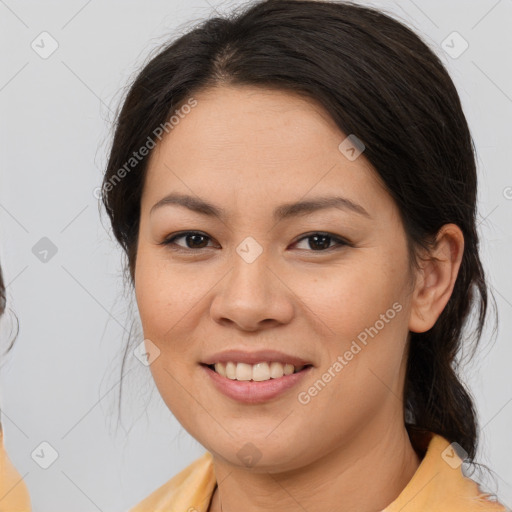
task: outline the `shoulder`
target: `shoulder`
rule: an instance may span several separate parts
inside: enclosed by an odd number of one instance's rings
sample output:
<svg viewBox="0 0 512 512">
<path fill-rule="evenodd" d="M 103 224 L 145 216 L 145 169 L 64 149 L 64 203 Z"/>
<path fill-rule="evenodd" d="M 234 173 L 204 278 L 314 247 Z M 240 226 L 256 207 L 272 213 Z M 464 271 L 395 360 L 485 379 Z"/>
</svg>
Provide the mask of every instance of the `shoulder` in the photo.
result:
<svg viewBox="0 0 512 512">
<path fill-rule="evenodd" d="M 30 500 L 27 488 L 23 479 L 11 462 L 5 450 L 3 442 L 3 433 L 0 424 L 0 512 L 30 512 L 31 508 L 30 504 Z"/>
<path fill-rule="evenodd" d="M 185 512 L 206 512 L 210 502 L 216 483 L 213 467 L 212 455 L 208 452 L 205 453 L 159 488 L 130 511 L 131 512 L 162 512 L 172 510 L 181 510 Z"/>
<path fill-rule="evenodd" d="M 410 439 L 421 454 L 425 454 L 415 474 L 397 498 L 383 512 L 507 512 L 505 507 L 496 501 L 491 501 L 489 494 L 483 493 L 478 484 L 463 474 L 462 469 L 463 460 L 459 456 L 453 445 L 443 437 L 437 434 L 425 432 L 420 440 L 417 433 Z"/>
</svg>

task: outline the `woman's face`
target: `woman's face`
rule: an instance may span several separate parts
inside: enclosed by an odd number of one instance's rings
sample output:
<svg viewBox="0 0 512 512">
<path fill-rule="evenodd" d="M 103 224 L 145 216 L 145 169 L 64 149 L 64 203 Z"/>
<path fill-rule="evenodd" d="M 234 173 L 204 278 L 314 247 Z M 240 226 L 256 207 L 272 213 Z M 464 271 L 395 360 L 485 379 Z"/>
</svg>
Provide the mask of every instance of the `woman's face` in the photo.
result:
<svg viewBox="0 0 512 512">
<path fill-rule="evenodd" d="M 142 200 L 135 280 L 136 295 L 154 379 L 163 399 L 186 430 L 214 455 L 239 466 L 250 465 L 273 472 L 301 467 L 333 451 L 345 449 L 359 439 L 378 439 L 379 433 L 394 427 L 403 429 L 402 390 L 411 307 L 411 286 L 406 238 L 396 205 L 381 185 L 363 153 L 359 157 L 325 111 L 315 103 L 289 93 L 246 87 L 222 87 L 193 96 L 197 103 L 155 148 L 149 164 Z M 229 371 L 240 378 L 268 379 L 268 371 L 278 372 L 269 380 L 235 381 L 214 372 L 204 364 L 232 360 Z M 310 365 L 295 375 L 283 375 L 279 361 Z M 252 362 L 275 362 L 267 366 L 234 365 L 261 350 L 275 353 L 254 356 Z M 188 207 L 173 200 L 169 195 L 189 196 Z M 165 241 L 188 230 L 200 233 L 179 237 L 166 246 Z M 193 208 L 203 201 L 220 211 L 213 215 L 207 207 Z M 233 349 L 240 354 L 220 354 Z M 319 208 L 320 197 L 328 207 Z M 306 202 L 304 207 L 289 205 Z"/>
</svg>

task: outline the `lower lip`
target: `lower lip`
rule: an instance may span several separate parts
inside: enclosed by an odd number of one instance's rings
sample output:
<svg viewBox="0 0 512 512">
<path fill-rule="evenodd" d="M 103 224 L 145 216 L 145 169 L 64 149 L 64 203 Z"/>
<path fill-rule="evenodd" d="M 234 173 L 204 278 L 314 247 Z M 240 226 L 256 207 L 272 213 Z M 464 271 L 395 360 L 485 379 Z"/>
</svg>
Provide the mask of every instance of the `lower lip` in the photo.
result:
<svg viewBox="0 0 512 512">
<path fill-rule="evenodd" d="M 250 404 L 256 404 L 263 403 L 272 399 L 295 386 L 306 376 L 313 367 L 309 366 L 298 372 L 275 379 L 271 379 L 266 381 L 244 381 L 232 380 L 219 374 L 204 364 L 199 365 L 204 369 L 218 390 L 227 396 L 238 401 Z"/>
</svg>

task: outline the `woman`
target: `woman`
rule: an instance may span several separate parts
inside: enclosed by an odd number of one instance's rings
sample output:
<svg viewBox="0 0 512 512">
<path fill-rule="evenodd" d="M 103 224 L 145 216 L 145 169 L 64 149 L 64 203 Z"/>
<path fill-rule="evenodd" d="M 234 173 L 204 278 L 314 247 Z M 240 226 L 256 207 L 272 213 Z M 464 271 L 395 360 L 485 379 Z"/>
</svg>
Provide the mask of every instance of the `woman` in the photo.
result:
<svg viewBox="0 0 512 512">
<path fill-rule="evenodd" d="M 492 511 L 505 509 L 462 473 L 462 461 L 473 462 L 477 445 L 477 424 L 473 402 L 453 369 L 464 337 L 463 325 L 475 302 L 480 336 L 487 308 L 486 284 L 479 256 L 475 219 L 477 184 L 472 141 L 455 87 L 438 58 L 412 31 L 379 11 L 355 5 L 317 1 L 269 0 L 254 4 L 231 17 L 210 19 L 170 44 L 145 66 L 133 83 L 120 112 L 103 187 L 103 200 L 116 237 L 126 253 L 145 337 L 145 355 L 162 398 L 186 430 L 206 448 L 207 453 L 141 503 L 134 511 L 334 510 L 343 511 Z"/>
<path fill-rule="evenodd" d="M 22 478 L 12 464 L 5 450 L 3 440 L 3 430 L 0 422 L 0 512 L 25 512 L 30 511 L 30 502 L 28 492 L 25 484 Z M 3 281 L 1 269 L 0 270 L 0 317 L 5 312 L 6 304 L 5 286 Z"/>
</svg>

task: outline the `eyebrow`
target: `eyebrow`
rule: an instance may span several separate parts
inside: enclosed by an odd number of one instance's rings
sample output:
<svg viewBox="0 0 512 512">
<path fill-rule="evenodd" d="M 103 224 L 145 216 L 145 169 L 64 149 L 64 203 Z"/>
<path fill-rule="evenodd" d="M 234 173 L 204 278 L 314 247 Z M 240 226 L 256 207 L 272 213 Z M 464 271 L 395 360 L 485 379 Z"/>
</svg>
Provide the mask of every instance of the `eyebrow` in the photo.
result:
<svg viewBox="0 0 512 512">
<path fill-rule="evenodd" d="M 314 198 L 310 200 L 284 204 L 279 206 L 274 210 L 273 215 L 274 220 L 278 221 L 302 215 L 329 208 L 337 208 L 341 210 L 350 211 L 367 217 L 371 219 L 370 215 L 363 206 L 347 198 L 339 196 L 325 196 Z M 227 213 L 226 210 L 194 196 L 176 193 L 171 193 L 154 204 L 150 211 L 150 215 L 157 209 L 170 205 L 178 205 L 200 214 L 211 217 L 225 218 Z"/>
</svg>

